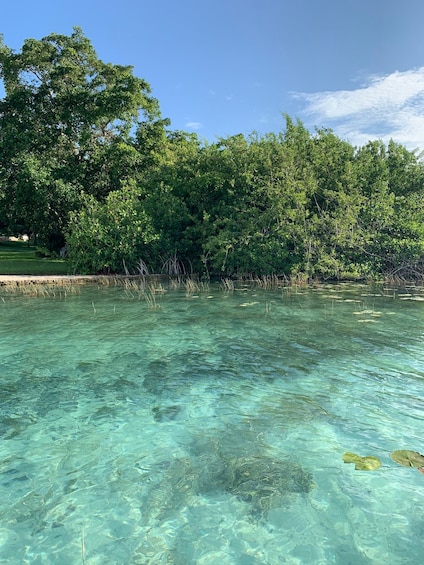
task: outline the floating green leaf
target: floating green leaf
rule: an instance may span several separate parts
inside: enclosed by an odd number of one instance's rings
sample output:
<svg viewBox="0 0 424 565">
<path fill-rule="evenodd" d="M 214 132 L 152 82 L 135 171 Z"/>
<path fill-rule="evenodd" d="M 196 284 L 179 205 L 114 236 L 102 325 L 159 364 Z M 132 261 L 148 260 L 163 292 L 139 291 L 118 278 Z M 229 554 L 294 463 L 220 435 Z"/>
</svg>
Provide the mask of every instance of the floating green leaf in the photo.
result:
<svg viewBox="0 0 424 565">
<path fill-rule="evenodd" d="M 381 461 L 377 457 L 373 456 L 367 456 L 363 457 L 358 455 L 351 452 L 346 452 L 343 456 L 344 463 L 355 463 L 355 470 L 374 470 L 378 469 L 381 465 Z"/>
<path fill-rule="evenodd" d="M 419 468 L 424 467 L 424 455 L 414 451 L 406 450 L 396 450 L 391 453 L 391 457 L 394 461 L 403 466 Z"/>
</svg>

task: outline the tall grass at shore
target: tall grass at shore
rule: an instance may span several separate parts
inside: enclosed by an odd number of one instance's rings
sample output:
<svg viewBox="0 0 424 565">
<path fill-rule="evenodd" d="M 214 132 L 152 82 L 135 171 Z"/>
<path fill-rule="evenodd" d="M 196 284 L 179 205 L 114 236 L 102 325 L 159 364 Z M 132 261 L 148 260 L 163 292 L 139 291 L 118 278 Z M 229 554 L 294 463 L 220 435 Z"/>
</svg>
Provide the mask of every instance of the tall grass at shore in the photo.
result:
<svg viewBox="0 0 424 565">
<path fill-rule="evenodd" d="M 3 302 L 4 300 L 4 296 L 16 295 L 37 297 L 66 299 L 69 295 L 77 295 L 80 291 L 81 284 L 76 284 L 69 281 L 42 283 L 36 283 L 29 281 L 20 282 L 16 281 L 8 281 L 0 286 L 0 291 L 3 296 Z"/>
</svg>

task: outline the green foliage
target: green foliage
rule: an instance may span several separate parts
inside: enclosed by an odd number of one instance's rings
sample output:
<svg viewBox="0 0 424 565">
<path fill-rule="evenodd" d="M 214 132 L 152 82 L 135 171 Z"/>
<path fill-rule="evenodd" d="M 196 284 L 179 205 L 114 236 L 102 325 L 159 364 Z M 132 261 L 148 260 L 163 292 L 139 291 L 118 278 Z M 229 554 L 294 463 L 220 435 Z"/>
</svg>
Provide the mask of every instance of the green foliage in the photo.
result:
<svg viewBox="0 0 424 565">
<path fill-rule="evenodd" d="M 52 249 L 61 247 L 70 211 L 78 209 L 81 191 L 100 199 L 105 198 L 110 191 L 118 190 L 123 180 L 132 178 L 140 160 L 130 138 L 131 129 L 139 124 L 141 116 L 149 123 L 159 119 L 159 108 L 156 100 L 150 96 L 150 87 L 145 81 L 134 76 L 131 67 L 107 64 L 99 60 L 90 42 L 78 27 L 71 36 L 52 34 L 40 40 L 30 39 L 25 41 L 21 51 L 16 53 L 2 45 L 0 49 L 0 76 L 3 80 L 6 96 L 0 103 L 0 208 L 2 212 L 0 220 L 9 232 L 17 231 L 35 236 L 45 245 Z"/>
<path fill-rule="evenodd" d="M 326 128 L 309 132 L 300 121 L 285 115 L 285 127 L 280 134 L 233 136 L 202 144 L 195 134 L 169 130 L 169 121 L 161 118 L 157 101 L 151 96 L 149 84 L 133 75 L 132 67 L 103 63 L 82 31 L 76 28 L 71 36 L 52 34 L 40 40 L 28 39 L 17 54 L 0 42 L 0 73 L 7 95 L 0 102 L 0 227 L 7 233 L 30 234 L 51 250 L 59 250 L 67 239 L 72 269 L 81 272 L 122 272 L 135 269 L 140 258 L 153 270 L 179 270 L 206 276 L 229 276 L 282 274 L 327 279 L 358 278 L 387 276 L 404 278 L 424 276 L 424 167 L 418 155 L 391 141 L 387 147 L 380 141 L 372 141 L 357 149 Z"/>
<path fill-rule="evenodd" d="M 147 247 L 158 238 L 153 229 L 150 219 L 145 212 L 139 197 L 139 191 L 133 182 L 123 186 L 120 190 L 109 193 L 104 202 L 98 202 L 92 195 L 84 197 L 84 205 L 79 212 L 71 214 L 71 228 L 67 237 L 69 249 L 69 261 L 74 271 L 81 273 L 116 273 L 135 269 L 140 259 L 145 260 Z"/>
</svg>

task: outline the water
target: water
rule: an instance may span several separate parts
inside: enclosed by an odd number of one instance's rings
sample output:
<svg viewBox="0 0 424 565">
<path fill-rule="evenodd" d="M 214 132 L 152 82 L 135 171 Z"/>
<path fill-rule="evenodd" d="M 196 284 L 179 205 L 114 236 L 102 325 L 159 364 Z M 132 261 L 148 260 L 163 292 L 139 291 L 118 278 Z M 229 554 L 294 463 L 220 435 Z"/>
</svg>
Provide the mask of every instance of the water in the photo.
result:
<svg viewBox="0 0 424 565">
<path fill-rule="evenodd" d="M 172 564 L 183 565 L 344 564 L 415 564 L 421 562 L 424 546 L 424 475 L 391 461 L 390 453 L 398 448 L 424 452 L 424 288 L 386 289 L 355 285 L 325 285 L 310 289 L 270 291 L 246 287 L 227 293 L 217 287 L 189 294 L 183 289 L 145 295 L 119 287 L 82 287 L 76 294 L 62 289 L 37 296 L 0 291 L 0 564 Z M 346 451 L 380 457 L 382 465 L 377 471 L 359 471 L 341 459 Z"/>
</svg>

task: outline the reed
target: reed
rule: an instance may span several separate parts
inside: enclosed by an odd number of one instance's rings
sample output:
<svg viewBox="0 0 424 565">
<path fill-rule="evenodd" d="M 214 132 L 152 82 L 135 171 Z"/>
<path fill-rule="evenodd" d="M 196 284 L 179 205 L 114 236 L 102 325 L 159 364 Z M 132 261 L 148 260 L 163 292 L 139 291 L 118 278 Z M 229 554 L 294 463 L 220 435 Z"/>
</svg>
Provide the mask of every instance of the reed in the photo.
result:
<svg viewBox="0 0 424 565">
<path fill-rule="evenodd" d="M 119 282 L 120 283 L 116 282 L 116 284 L 120 284 L 124 288 L 124 292 L 127 297 L 133 299 L 141 299 L 145 291 L 146 287 L 145 281 L 143 279 L 139 280 L 129 279 L 124 279 Z"/>
<path fill-rule="evenodd" d="M 180 290 L 184 283 L 184 279 L 182 277 L 178 276 L 179 277 L 172 277 L 169 282 L 169 285 L 170 289 L 175 290 Z"/>
<path fill-rule="evenodd" d="M 146 282 L 144 278 L 142 279 L 125 279 L 121 281 L 121 283 L 124 287 L 126 290 L 143 291 L 146 287 Z"/>
<path fill-rule="evenodd" d="M 161 306 L 157 303 L 155 294 L 150 292 L 148 292 L 143 295 L 145 301 L 147 305 L 150 310 L 157 310 L 161 309 Z"/>
<path fill-rule="evenodd" d="M 210 285 L 208 281 L 201 281 L 197 284 L 199 284 L 199 288 L 201 292 L 205 293 L 209 293 L 210 291 Z"/>
<path fill-rule="evenodd" d="M 145 301 L 149 309 L 156 310 L 161 308 L 157 301 L 156 296 L 165 294 L 166 290 L 160 282 L 154 281 L 148 284 L 145 278 L 141 279 L 128 279 L 121 282 L 124 288 L 125 295 L 132 299 L 136 299 Z"/>
<path fill-rule="evenodd" d="M 282 284 L 282 280 L 276 275 L 263 275 L 255 279 L 256 286 L 260 288 L 268 290 L 281 288 Z M 285 278 L 284 281 L 285 283 Z"/>
<path fill-rule="evenodd" d="M 118 286 L 122 284 L 123 284 L 122 280 L 126 280 L 126 278 L 121 277 L 117 275 L 98 275 L 97 278 L 97 282 L 99 286 Z"/>
<path fill-rule="evenodd" d="M 74 284 L 68 281 L 66 282 L 56 282 L 42 283 L 30 281 L 7 281 L 0 287 L 5 294 L 18 294 L 24 296 L 38 296 L 46 298 L 65 298 L 69 295 L 80 293 L 81 284 Z"/>
<path fill-rule="evenodd" d="M 149 285 L 148 287 L 151 293 L 158 294 L 163 294 L 167 291 L 166 290 L 160 281 L 152 281 Z"/>
<path fill-rule="evenodd" d="M 206 293 L 210 292 L 210 287 L 209 282 L 205 281 L 199 281 L 191 277 L 189 277 L 184 280 L 184 285 L 187 295 L 192 295 L 199 292 Z"/>
<path fill-rule="evenodd" d="M 253 275 L 240 277 L 237 281 L 241 284 L 247 285 L 251 287 L 264 289 L 267 290 L 276 290 L 288 285 L 291 284 L 291 279 L 285 275 L 279 275 L 271 274 L 269 275 L 259 275 L 255 276 Z M 221 279 L 221 285 L 225 291 L 234 290 L 235 286 L 234 280 L 229 278 Z"/>
<path fill-rule="evenodd" d="M 229 292 L 235 291 L 234 290 L 234 282 L 233 280 L 229 278 L 224 278 L 226 279 L 221 279 L 221 287 L 224 291 Z"/>
<path fill-rule="evenodd" d="M 198 291 L 199 289 L 198 283 L 193 279 L 191 278 L 187 278 L 184 283 L 186 291 L 188 294 L 192 294 Z"/>
</svg>

